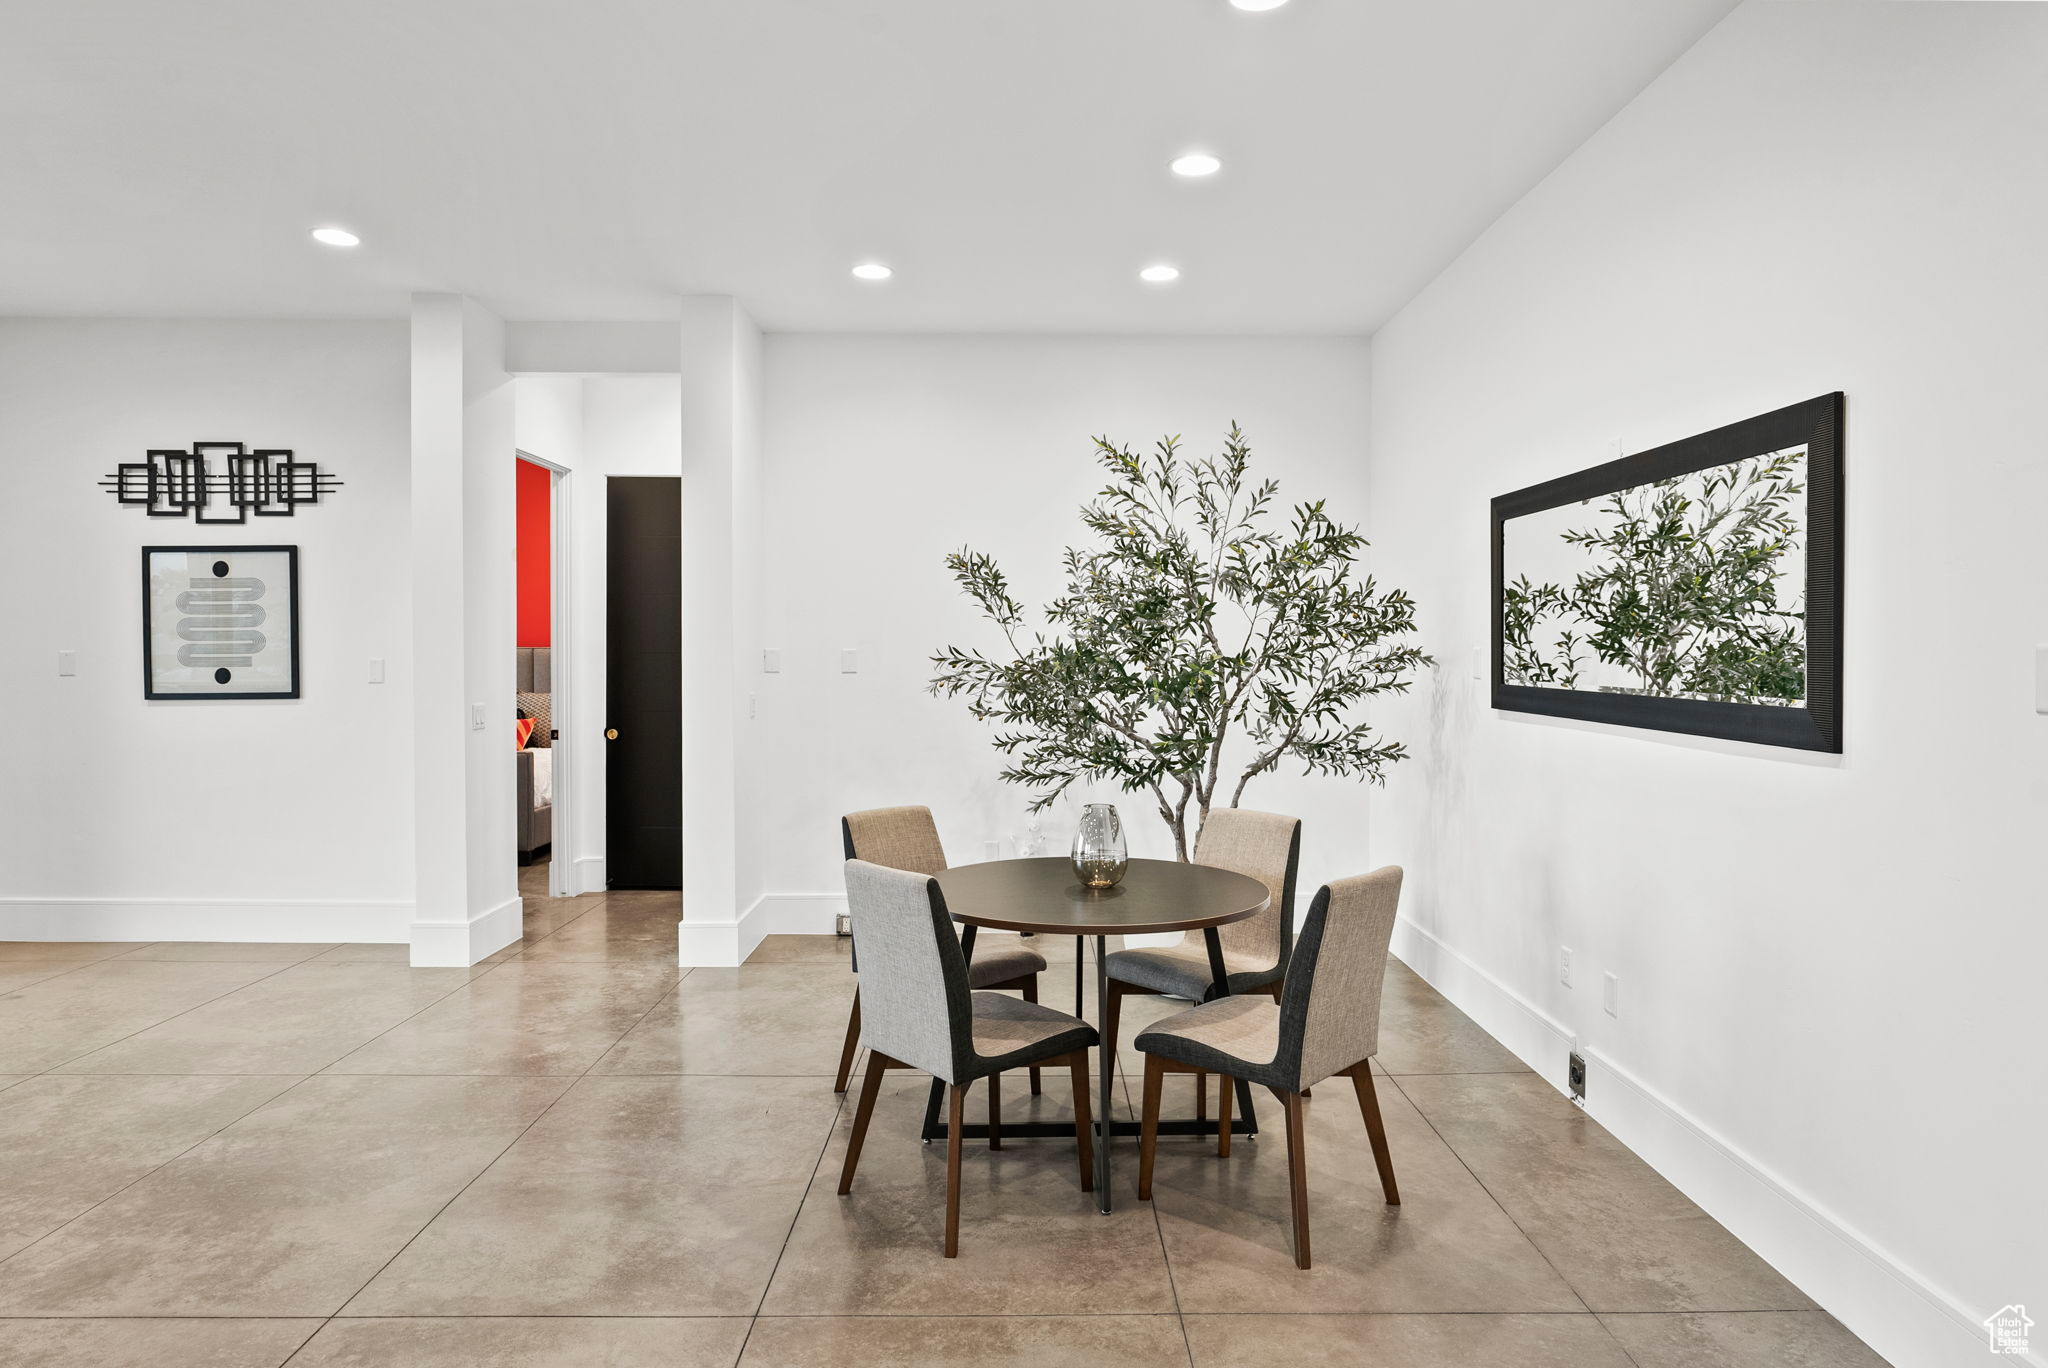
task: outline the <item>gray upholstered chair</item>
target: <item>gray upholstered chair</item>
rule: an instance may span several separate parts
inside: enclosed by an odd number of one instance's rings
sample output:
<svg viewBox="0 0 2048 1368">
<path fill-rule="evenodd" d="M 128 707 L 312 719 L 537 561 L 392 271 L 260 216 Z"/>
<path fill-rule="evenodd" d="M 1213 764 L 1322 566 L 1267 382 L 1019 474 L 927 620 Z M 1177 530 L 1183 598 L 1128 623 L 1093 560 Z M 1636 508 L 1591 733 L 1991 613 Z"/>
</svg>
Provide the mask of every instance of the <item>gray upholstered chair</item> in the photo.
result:
<svg viewBox="0 0 2048 1368">
<path fill-rule="evenodd" d="M 932 814 L 925 806 L 905 806 L 856 812 L 842 817 L 843 857 L 930 876 L 948 868 Z M 1035 950 L 989 943 L 990 937 L 978 937 L 969 974 L 972 989 L 1019 990 L 1026 1001 L 1037 1002 L 1037 974 L 1046 968 L 1048 962 Z M 860 990 L 856 985 L 833 1091 L 845 1092 L 861 1034 L 862 1012 Z M 1041 1092 L 1041 1073 L 1034 1067 L 1030 1072 L 1031 1093 Z M 855 944 L 854 969 L 858 973 L 859 949 Z"/>
<path fill-rule="evenodd" d="M 1300 848 L 1300 822 L 1296 818 L 1244 809 L 1212 809 L 1198 836 L 1192 863 L 1235 871 L 1265 883 L 1272 899 L 1267 909 L 1254 917 L 1219 928 L 1219 935 L 1231 993 L 1277 992 L 1291 950 L 1294 895 Z M 1203 936 L 1191 933 L 1177 945 L 1119 950 L 1107 955 L 1108 992 L 1104 1019 L 1107 1057 L 1115 1057 L 1122 997 L 1155 993 L 1202 1003 L 1214 985 Z M 1198 1078 L 1197 1116 L 1206 1116 L 1206 1080 Z"/>
<path fill-rule="evenodd" d="M 863 1036 L 869 1055 L 838 1191 L 848 1195 L 884 1071 L 891 1069 L 921 1069 L 947 1085 L 949 1103 L 944 1255 L 957 1256 L 964 1099 L 971 1083 L 986 1078 L 990 1089 L 990 1137 L 993 1146 L 999 1133 L 999 1075 L 1003 1070 L 1034 1065 L 1067 1066 L 1071 1073 L 1082 1191 L 1091 1191 L 1093 1164 L 1087 1052 L 1097 1033 L 1080 1018 L 1000 993 L 971 990 L 966 962 L 938 883 L 927 876 L 850 859 L 845 875 L 856 949 L 865 960 Z"/>
<path fill-rule="evenodd" d="M 1134 1044 L 1146 1055 L 1138 1196 L 1150 1199 L 1163 1073 L 1209 1071 L 1221 1075 L 1219 1154 L 1229 1154 L 1230 1080 L 1240 1079 L 1269 1088 L 1285 1108 L 1296 1265 L 1310 1268 L 1303 1116 L 1306 1090 L 1326 1077 L 1345 1076 L 1352 1081 L 1388 1205 L 1398 1205 L 1400 1199 L 1371 1073 L 1371 1058 L 1376 1052 L 1382 985 L 1402 879 L 1398 866 L 1324 885 L 1315 897 L 1294 950 L 1279 1002 L 1257 996 L 1232 996 L 1208 1002 L 1161 1021 L 1138 1036 Z"/>
</svg>

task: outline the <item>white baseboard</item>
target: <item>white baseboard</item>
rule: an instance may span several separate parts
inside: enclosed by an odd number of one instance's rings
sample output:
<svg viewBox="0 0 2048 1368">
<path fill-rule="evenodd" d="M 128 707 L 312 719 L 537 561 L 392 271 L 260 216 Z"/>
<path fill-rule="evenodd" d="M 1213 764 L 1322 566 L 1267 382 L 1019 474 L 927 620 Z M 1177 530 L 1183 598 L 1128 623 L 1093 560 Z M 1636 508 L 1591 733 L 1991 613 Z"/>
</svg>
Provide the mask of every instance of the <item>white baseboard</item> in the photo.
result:
<svg viewBox="0 0 2048 1368">
<path fill-rule="evenodd" d="M 1985 1333 L 1976 1314 L 1647 1084 L 1599 1053 L 1587 1049 L 1587 1111 L 1630 1149 L 1897 1368 L 1953 1364 L 1985 1354 Z M 1551 1083 L 1562 1090 L 1574 1038 L 1570 1030 L 1444 941 L 1404 919 L 1396 921 L 1395 954 Z M 2045 1368 L 2039 1353 L 1998 1359 Z"/>
<path fill-rule="evenodd" d="M 601 856 L 585 856 L 573 860 L 570 865 L 570 881 L 569 886 L 572 895 L 604 892 L 606 888 L 605 873 L 605 859 Z"/>
<path fill-rule="evenodd" d="M 410 923 L 411 963 L 414 967 L 469 967 L 521 938 L 523 923 L 523 898 L 516 896 L 468 919 L 415 920 Z"/>
<path fill-rule="evenodd" d="M 377 900 L 0 898 L 0 941 L 162 941 L 352 943 L 406 943 L 414 909 L 411 902 Z"/>
<path fill-rule="evenodd" d="M 768 934 L 834 934 L 837 915 L 846 909 L 844 894 L 769 894 L 761 897 L 735 919 L 717 920 L 685 917 L 678 927 L 678 960 L 683 967 L 734 967 L 743 964 Z"/>
</svg>

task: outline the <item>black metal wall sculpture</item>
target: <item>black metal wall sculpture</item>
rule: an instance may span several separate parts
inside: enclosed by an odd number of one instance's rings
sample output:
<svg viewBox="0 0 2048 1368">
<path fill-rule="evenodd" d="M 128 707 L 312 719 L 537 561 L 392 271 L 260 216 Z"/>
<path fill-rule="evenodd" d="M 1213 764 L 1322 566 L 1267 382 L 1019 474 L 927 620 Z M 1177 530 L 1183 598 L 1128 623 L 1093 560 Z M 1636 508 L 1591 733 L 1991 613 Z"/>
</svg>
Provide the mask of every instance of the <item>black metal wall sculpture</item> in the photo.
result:
<svg viewBox="0 0 2048 1368">
<path fill-rule="evenodd" d="M 248 449 L 240 442 L 194 442 L 190 451 L 151 449 L 144 462 L 118 464 L 115 473 L 98 482 L 122 504 L 140 506 L 147 516 L 175 518 L 190 515 L 197 524 L 244 524 L 251 513 L 261 517 L 293 516 L 298 505 L 315 503 L 342 483 L 337 477 L 320 471 L 316 462 L 294 460 L 292 449 Z M 224 459 L 225 469 L 214 469 L 214 458 Z"/>
</svg>

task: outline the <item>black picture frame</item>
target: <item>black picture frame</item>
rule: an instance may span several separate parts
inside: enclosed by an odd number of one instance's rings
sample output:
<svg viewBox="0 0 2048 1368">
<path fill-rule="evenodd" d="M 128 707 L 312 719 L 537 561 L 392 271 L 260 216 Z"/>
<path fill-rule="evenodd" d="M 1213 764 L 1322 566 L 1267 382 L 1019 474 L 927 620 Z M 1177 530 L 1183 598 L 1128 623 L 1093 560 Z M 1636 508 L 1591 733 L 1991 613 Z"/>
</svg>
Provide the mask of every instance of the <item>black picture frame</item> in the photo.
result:
<svg viewBox="0 0 2048 1368">
<path fill-rule="evenodd" d="M 1831 753 L 1842 751 L 1843 458 L 1844 393 L 1838 391 L 1494 498 L 1491 505 L 1492 612 L 1491 705 L 1498 709 Z M 1801 445 L 1806 446 L 1806 699 L 1801 707 L 1645 696 L 1511 684 L 1505 678 L 1505 524 L 1514 518 Z"/>
<path fill-rule="evenodd" d="M 240 544 L 236 545 L 157 545 L 141 547 L 141 590 L 142 670 L 145 701 L 234 701 L 298 699 L 301 694 L 299 583 L 299 549 L 296 545 Z M 289 615 L 287 639 L 289 686 L 282 690 L 232 690 L 223 688 L 220 692 L 160 689 L 155 664 L 153 621 L 156 614 L 152 578 L 152 556 L 163 554 L 212 556 L 221 559 L 258 553 L 284 555 L 287 571 L 283 596 Z"/>
</svg>

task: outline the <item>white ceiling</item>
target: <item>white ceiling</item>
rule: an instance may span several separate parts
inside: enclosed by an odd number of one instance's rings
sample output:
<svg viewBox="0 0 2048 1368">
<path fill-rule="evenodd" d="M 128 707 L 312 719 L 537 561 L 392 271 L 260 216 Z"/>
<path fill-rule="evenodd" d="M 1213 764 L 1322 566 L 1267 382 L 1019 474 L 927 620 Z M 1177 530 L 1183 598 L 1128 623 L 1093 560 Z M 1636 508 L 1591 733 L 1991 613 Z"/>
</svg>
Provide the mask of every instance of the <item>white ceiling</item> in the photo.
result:
<svg viewBox="0 0 2048 1368">
<path fill-rule="evenodd" d="M 201 0 L 0 0 L 0 315 L 399 316 L 412 290 L 462 291 L 511 318 L 667 318 L 677 293 L 733 293 L 771 330 L 1366 333 L 1370 332 L 1730 9 L 1731 0 L 1305 0 L 1259 15 L 1212 0 Z M 1225 170 L 1204 182 L 1178 181 L 1165 163 L 1190 147 L 1215 151 Z M 325 222 L 352 227 L 365 241 L 350 252 L 315 246 L 306 234 Z M 1135 272 L 1155 260 L 1184 269 L 1173 287 L 1141 286 Z M 854 282 L 848 268 L 871 257 L 896 267 L 887 285 Z"/>
</svg>

